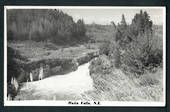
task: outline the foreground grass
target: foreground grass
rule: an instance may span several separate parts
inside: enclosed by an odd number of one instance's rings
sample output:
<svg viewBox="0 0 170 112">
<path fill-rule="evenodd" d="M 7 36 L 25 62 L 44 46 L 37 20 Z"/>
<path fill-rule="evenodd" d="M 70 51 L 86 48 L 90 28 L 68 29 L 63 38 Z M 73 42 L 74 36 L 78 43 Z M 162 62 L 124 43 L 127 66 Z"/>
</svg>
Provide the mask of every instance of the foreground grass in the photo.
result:
<svg viewBox="0 0 170 112">
<path fill-rule="evenodd" d="M 91 76 L 94 82 L 94 91 L 89 91 L 82 95 L 83 99 L 90 100 L 109 101 L 163 101 L 163 76 L 162 78 L 163 74 L 162 68 L 158 68 L 156 73 L 147 73 L 139 77 L 138 78 L 132 75 L 127 75 L 124 73 L 119 69 L 114 68 L 109 60 L 107 56 L 101 56 L 101 57 L 93 62 L 92 61 L 91 70 Z"/>
</svg>

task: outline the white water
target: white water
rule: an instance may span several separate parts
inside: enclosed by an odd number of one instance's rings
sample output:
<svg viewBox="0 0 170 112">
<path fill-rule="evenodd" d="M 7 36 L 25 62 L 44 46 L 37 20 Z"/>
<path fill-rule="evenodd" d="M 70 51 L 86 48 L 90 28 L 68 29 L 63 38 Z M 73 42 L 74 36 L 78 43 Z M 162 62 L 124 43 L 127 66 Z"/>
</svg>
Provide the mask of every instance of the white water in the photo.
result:
<svg viewBox="0 0 170 112">
<path fill-rule="evenodd" d="M 25 83 L 23 87 L 21 88 L 20 93 L 26 93 L 31 90 L 33 90 L 33 92 L 31 94 L 35 96 L 45 96 L 50 97 L 50 95 L 58 95 L 56 94 L 64 95 L 68 96 L 72 94 L 79 95 L 84 92 L 93 89 L 93 81 L 90 76 L 89 73 L 89 67 L 90 63 L 85 63 L 87 64 L 80 65 L 77 70 L 67 74 L 63 75 L 58 75 L 43 79 L 38 81 L 30 82 Z M 55 99 L 57 100 L 57 98 L 52 98 Z M 28 98 L 23 98 L 26 99 Z M 41 100 L 43 100 L 42 98 Z"/>
</svg>

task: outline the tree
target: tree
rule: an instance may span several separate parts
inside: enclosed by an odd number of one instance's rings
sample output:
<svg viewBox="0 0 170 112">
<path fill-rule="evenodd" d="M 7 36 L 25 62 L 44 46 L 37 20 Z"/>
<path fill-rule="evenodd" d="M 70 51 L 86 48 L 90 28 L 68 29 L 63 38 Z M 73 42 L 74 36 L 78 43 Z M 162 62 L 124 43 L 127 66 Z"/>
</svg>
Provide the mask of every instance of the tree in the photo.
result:
<svg viewBox="0 0 170 112">
<path fill-rule="evenodd" d="M 79 19 L 77 22 L 77 23 L 74 24 L 73 34 L 73 38 L 74 36 L 77 40 L 81 41 L 82 40 L 86 40 L 84 39 L 86 31 L 85 24 L 83 19 Z"/>
<path fill-rule="evenodd" d="M 120 24 L 122 28 L 126 28 L 127 26 L 127 25 L 124 14 L 122 14 L 122 17 L 121 24 Z"/>
<path fill-rule="evenodd" d="M 138 74 L 142 74 L 144 73 L 146 69 L 155 67 L 161 64 L 162 58 L 162 52 L 154 48 L 153 49 L 153 45 L 152 24 L 153 24 L 151 19 L 147 12 L 145 10 L 143 13 L 142 9 L 140 12 L 136 14 L 132 20 L 132 23 L 129 25 L 126 24 L 126 21 L 124 15 L 122 15 L 122 19 L 117 28 L 116 37 L 117 46 L 119 46 L 119 49 L 116 50 L 124 52 L 120 53 L 120 56 L 117 56 L 117 58 L 122 58 L 118 60 L 121 60 L 122 67 L 131 72 Z"/>
<path fill-rule="evenodd" d="M 77 32 L 79 35 L 80 36 L 84 36 L 86 31 L 85 24 L 84 25 L 84 20 L 83 19 L 79 19 L 77 22 Z"/>
<path fill-rule="evenodd" d="M 116 36 L 115 40 L 116 40 L 118 44 L 119 42 L 119 45 L 123 47 L 124 46 L 126 41 L 127 41 L 127 36 L 128 36 L 127 32 L 128 26 L 126 22 L 124 14 L 122 14 L 122 18 L 120 23 L 118 23 L 116 31 Z"/>
<path fill-rule="evenodd" d="M 161 56 L 162 56 L 161 52 L 157 52 L 158 50 L 154 48 L 153 49 L 153 45 L 152 25 L 152 20 L 150 20 L 150 17 L 146 11 L 144 13 L 141 9 L 140 13 L 137 13 L 134 17 L 130 26 L 129 26 L 127 35 L 131 36 L 132 39 L 133 37 L 133 41 L 127 45 L 126 52 L 125 52 L 122 60 L 124 64 L 128 67 L 130 71 L 141 75 L 148 69 L 156 67 L 161 64 L 161 60 L 162 60 Z"/>
<path fill-rule="evenodd" d="M 150 21 L 150 17 L 146 11 L 143 12 L 141 9 L 140 13 L 137 13 L 133 19 L 131 25 L 131 30 L 133 35 L 134 33 L 134 36 L 142 35 L 147 33 L 148 34 L 152 34 L 152 24 L 153 24 L 151 19 Z"/>
</svg>

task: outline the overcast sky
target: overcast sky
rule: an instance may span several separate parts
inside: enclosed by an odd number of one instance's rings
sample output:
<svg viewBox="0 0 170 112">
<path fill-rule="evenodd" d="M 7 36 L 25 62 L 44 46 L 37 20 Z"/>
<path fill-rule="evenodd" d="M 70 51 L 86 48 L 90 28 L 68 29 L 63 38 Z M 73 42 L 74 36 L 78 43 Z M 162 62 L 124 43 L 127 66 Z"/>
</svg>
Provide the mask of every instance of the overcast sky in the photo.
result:
<svg viewBox="0 0 170 112">
<path fill-rule="evenodd" d="M 121 21 L 121 15 L 124 14 L 126 19 L 126 21 L 129 25 L 131 23 L 132 19 L 133 18 L 135 14 L 140 12 L 140 9 L 129 9 L 122 8 L 124 9 L 119 8 L 121 9 L 59 9 L 66 13 L 73 17 L 73 18 L 76 22 L 79 19 L 84 19 L 84 20 L 86 24 L 90 24 L 94 22 L 94 23 L 101 24 L 110 24 L 111 21 L 114 21 L 115 23 L 116 24 Z M 154 24 L 156 24 L 161 25 L 163 22 L 163 10 L 159 8 L 149 9 L 144 9 L 140 8 L 144 11 L 147 11 L 150 16 L 150 17 Z"/>
</svg>

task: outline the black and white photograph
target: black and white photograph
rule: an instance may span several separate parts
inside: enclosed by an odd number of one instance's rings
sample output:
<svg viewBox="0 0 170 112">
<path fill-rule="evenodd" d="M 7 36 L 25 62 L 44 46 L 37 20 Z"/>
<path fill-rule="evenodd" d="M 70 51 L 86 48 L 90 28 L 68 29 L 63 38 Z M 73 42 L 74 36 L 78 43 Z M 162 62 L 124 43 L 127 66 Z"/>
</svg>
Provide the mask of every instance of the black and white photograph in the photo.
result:
<svg viewBox="0 0 170 112">
<path fill-rule="evenodd" d="M 110 7 L 92 6 L 11 6 L 5 6 L 4 9 L 4 90 L 4 105 L 7 106 L 165 106 L 166 92 L 166 56 L 166 24 L 165 7 L 144 7 L 140 6 L 136 7 L 118 7 L 114 6 Z"/>
</svg>

